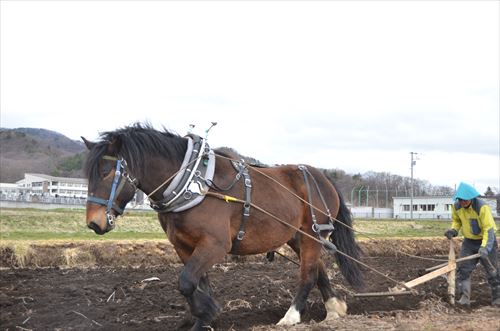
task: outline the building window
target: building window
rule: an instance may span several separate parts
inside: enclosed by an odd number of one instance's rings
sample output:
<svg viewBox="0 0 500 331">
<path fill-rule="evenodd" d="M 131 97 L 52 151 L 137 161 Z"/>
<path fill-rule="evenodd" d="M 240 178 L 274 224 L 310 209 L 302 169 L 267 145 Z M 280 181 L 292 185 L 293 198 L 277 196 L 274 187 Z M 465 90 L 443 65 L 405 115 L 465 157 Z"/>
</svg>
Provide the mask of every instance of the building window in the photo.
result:
<svg viewBox="0 0 500 331">
<path fill-rule="evenodd" d="M 401 206 L 403 207 L 403 211 L 410 211 L 410 205 L 404 204 L 406 205 Z"/>
<path fill-rule="evenodd" d="M 433 204 L 423 204 L 419 205 L 420 210 L 423 211 L 434 211 L 435 209 L 435 205 Z"/>
</svg>

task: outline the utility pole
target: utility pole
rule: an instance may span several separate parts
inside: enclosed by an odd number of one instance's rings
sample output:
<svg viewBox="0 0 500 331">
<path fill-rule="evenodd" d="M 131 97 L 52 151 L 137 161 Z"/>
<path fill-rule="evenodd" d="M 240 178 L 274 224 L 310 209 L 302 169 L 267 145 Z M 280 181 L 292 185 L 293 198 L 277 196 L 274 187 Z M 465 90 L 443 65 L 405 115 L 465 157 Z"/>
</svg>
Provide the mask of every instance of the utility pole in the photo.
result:
<svg viewBox="0 0 500 331">
<path fill-rule="evenodd" d="M 411 184 L 410 191 L 410 219 L 412 222 L 413 218 L 413 202 L 414 194 L 413 175 L 413 168 L 416 164 L 416 155 L 419 153 L 414 152 L 410 152 L 411 156 L 411 181 L 410 186 Z M 415 160 L 414 158 L 415 155 Z"/>
</svg>

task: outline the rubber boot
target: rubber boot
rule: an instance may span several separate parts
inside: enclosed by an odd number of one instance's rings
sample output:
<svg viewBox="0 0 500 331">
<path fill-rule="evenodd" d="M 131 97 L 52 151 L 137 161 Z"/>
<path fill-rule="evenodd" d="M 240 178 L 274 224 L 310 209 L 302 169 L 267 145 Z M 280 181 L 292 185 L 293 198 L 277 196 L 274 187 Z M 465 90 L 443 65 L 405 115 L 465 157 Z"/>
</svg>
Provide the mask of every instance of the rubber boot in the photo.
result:
<svg viewBox="0 0 500 331">
<path fill-rule="evenodd" d="M 471 283 L 471 282 L 470 278 L 469 278 L 460 282 L 458 287 L 459 293 L 461 296 L 458 302 L 456 302 L 460 305 L 465 306 L 470 306 Z"/>
<path fill-rule="evenodd" d="M 492 289 L 492 305 L 500 307 L 500 285 L 498 285 L 494 287 Z"/>
</svg>

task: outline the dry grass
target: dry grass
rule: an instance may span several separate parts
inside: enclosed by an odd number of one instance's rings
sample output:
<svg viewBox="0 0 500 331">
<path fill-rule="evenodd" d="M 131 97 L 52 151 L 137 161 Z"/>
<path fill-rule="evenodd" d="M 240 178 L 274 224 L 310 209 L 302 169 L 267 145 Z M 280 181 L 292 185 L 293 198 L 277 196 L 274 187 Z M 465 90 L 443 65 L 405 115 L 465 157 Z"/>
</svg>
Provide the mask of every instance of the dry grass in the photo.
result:
<svg viewBox="0 0 500 331">
<path fill-rule="evenodd" d="M 101 241 L 75 240 L 71 241 L 65 240 L 41 240 L 37 241 L 15 240 L 4 241 L 0 242 L 0 267 L 40 267 L 55 266 L 66 267 L 102 265 L 107 266 L 118 266 L 128 265 L 132 266 L 159 265 L 167 263 L 175 264 L 180 263 L 179 259 L 168 239 L 156 240 L 139 239 L 141 240 L 111 240 Z M 449 245 L 447 239 L 435 238 L 424 238 L 422 239 L 380 239 L 360 242 L 360 244 L 365 256 L 394 256 L 402 253 L 424 255 L 448 255 Z M 251 261 L 263 259 L 261 255 L 236 257 L 228 256 L 225 263 L 215 265 L 216 268 L 226 271 L 231 268 L 234 262 Z M 279 252 L 293 261 L 298 261 L 295 253 L 287 247 L 281 247 Z M 335 264 L 329 272 L 339 272 Z"/>
<path fill-rule="evenodd" d="M 26 242 L 16 242 L 10 247 L 12 247 L 13 255 L 15 259 L 15 263 L 16 263 L 21 267 L 27 266 L 27 262 L 29 258 L 30 255 L 31 257 L 34 253 L 30 243 Z"/>
<path fill-rule="evenodd" d="M 79 248 L 66 248 L 68 249 L 63 249 L 62 254 L 64 258 L 64 266 L 72 268 L 73 267 L 78 267 L 85 266 L 83 267 L 94 265 L 96 264 L 96 260 L 94 255 L 90 251 L 86 251 Z"/>
</svg>

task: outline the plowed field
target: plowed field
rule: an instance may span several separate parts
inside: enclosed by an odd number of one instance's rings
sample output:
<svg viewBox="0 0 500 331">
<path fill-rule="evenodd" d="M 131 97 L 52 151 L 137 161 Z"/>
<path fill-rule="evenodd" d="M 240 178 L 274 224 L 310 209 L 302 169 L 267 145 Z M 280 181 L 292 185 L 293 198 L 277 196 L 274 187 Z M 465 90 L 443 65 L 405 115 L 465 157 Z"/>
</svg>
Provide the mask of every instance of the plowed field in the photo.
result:
<svg viewBox="0 0 500 331">
<path fill-rule="evenodd" d="M 166 243 L 104 243 L 99 245 L 69 244 L 31 246 L 21 267 L 9 248 L 1 250 L 0 295 L 0 325 L 2 330 L 86 330 L 91 329 L 114 330 L 188 330 L 191 323 L 184 299 L 177 290 L 177 277 L 182 267 Z M 468 310 L 447 304 L 447 282 L 443 276 L 416 287 L 418 294 L 404 296 L 365 298 L 354 297 L 351 288 L 347 285 L 334 264 L 334 259 L 325 256 L 333 286 L 345 297 L 348 304 L 348 316 L 335 321 L 321 322 L 326 315 L 318 289 L 312 291 L 302 323 L 287 330 L 500 330 L 500 308 L 490 307 L 490 290 L 481 266 L 473 273 L 473 304 Z M 275 325 L 288 309 L 295 291 L 298 269 L 295 264 L 278 255 L 271 263 L 261 255 L 248 258 L 228 258 L 225 263 L 214 266 L 209 274 L 221 312 L 213 326 L 217 330 L 286 330 Z M 407 281 L 418 277 L 423 269 L 442 263 L 408 256 L 404 254 L 418 255 L 422 257 L 446 260 L 448 247 L 446 240 L 426 240 L 376 241 L 361 243 L 365 253 L 363 261 L 384 274 L 400 281 Z M 370 270 L 364 269 L 368 292 L 385 291 L 396 284 Z M 284 249 L 284 252 L 290 259 L 296 258 Z"/>
</svg>

